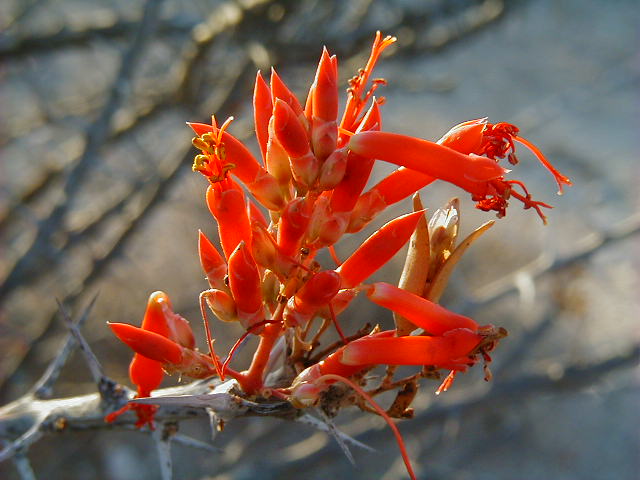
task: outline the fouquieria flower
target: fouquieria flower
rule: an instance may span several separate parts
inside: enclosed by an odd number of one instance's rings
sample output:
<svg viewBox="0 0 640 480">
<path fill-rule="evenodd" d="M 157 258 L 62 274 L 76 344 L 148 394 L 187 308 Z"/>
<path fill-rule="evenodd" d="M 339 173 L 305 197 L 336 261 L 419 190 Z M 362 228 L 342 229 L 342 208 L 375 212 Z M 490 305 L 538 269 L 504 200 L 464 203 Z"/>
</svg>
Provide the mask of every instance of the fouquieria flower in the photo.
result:
<svg viewBox="0 0 640 480">
<path fill-rule="evenodd" d="M 458 124 L 436 142 L 382 131 L 381 107 L 385 99 L 373 95 L 384 80 L 370 78 L 380 54 L 396 39 L 377 34 L 367 64 L 349 82 L 343 117 L 338 121 L 339 104 L 337 59 L 324 49 L 304 107 L 273 69 L 269 85 L 258 72 L 253 97 L 255 129 L 260 152 L 260 161 L 229 131 L 232 117 L 219 126 L 214 116 L 211 124 L 189 123 L 196 135 L 192 143 L 199 151 L 192 168 L 207 179 L 206 203 L 217 224 L 221 252 L 199 231 L 199 255 L 209 288 L 199 295 L 209 354 L 198 352 L 188 321 L 173 312 L 168 297 L 160 291 L 151 295 L 141 327 L 116 323 L 109 324 L 114 333 L 136 352 L 130 368 L 131 379 L 138 387 L 138 397 L 146 397 L 159 385 L 164 371 L 194 378 L 232 376 L 247 397 L 273 396 L 290 402 L 297 409 L 323 402 L 322 407 L 333 414 L 344 404 L 366 402 L 388 421 L 397 436 L 410 477 L 415 477 L 398 432 L 389 417 L 410 417 L 412 395 L 407 388 L 421 377 L 440 378 L 439 370 L 450 371 L 437 392 L 449 389 L 455 376 L 482 360 L 487 366 L 490 352 L 507 332 L 500 327 L 478 325 L 473 319 L 452 312 L 437 303 L 454 266 L 472 242 L 493 224 L 485 224 L 456 246 L 460 210 L 456 199 L 427 222 L 417 191 L 437 180 L 449 182 L 470 193 L 478 208 L 504 217 L 511 198 L 534 210 L 546 222 L 543 210 L 550 205 L 534 200 L 522 181 L 506 178 L 512 173 L 498 163 L 502 159 L 516 165 L 515 144 L 526 146 L 553 175 L 560 190 L 571 181 L 557 171 L 534 145 L 519 135 L 518 127 L 505 123 L 492 124 L 485 118 Z M 371 235 L 344 261 L 339 260 L 333 246 L 346 234 L 361 231 L 381 210 L 414 194 L 414 211 L 390 221 Z M 396 328 L 389 331 L 337 319 L 360 292 L 370 301 L 395 313 Z M 239 324 L 240 337 L 224 361 L 214 351 L 207 309 L 221 321 Z M 399 288 L 386 282 L 366 283 L 368 278 L 390 260 L 413 236 Z M 233 352 L 249 334 L 260 338 L 250 366 L 244 369 L 232 368 Z M 134 410 L 138 417 L 137 426 L 153 425 L 155 406 L 131 404 L 107 417 L 110 422 L 126 410 Z M 363 194 L 376 160 L 392 163 L 400 167 Z M 398 389 L 397 399 L 385 413 L 370 397 L 389 389 Z M 388 369 L 379 385 L 367 392 L 364 374 L 382 364 Z M 415 365 L 423 368 L 413 376 L 393 380 L 397 365 Z M 361 397 L 325 396 L 340 383 L 356 390 Z M 333 268 L 323 268 L 315 257 L 326 248 L 336 263 Z M 321 340 L 330 327 L 336 330 L 340 341 L 329 346 Z M 280 373 L 277 384 L 266 384 L 266 377 L 277 363 Z"/>
</svg>

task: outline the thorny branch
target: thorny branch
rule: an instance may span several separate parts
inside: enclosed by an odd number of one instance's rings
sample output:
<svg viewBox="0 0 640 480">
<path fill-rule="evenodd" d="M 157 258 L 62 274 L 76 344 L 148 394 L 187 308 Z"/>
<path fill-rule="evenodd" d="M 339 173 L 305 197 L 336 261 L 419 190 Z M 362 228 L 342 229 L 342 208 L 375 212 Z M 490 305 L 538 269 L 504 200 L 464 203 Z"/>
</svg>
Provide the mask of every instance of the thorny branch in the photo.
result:
<svg viewBox="0 0 640 480">
<path fill-rule="evenodd" d="M 0 409 L 0 437 L 5 439 L 14 438 L 0 453 L 0 461 L 19 455 L 25 454 L 29 446 L 47 434 L 75 431 L 117 428 L 130 428 L 134 422 L 133 416 L 123 416 L 114 424 L 104 423 L 104 416 L 108 409 L 115 409 L 132 396 L 132 391 L 115 384 L 113 389 L 103 391 L 102 397 L 97 393 L 68 398 L 41 400 L 36 397 L 35 390 Z M 497 402 L 529 397 L 539 393 L 558 393 L 579 389 L 596 382 L 610 372 L 636 364 L 640 358 L 640 345 L 636 345 L 626 353 L 589 365 L 572 365 L 564 367 L 562 375 L 551 377 L 547 374 L 529 374 L 504 382 L 495 382 L 487 393 L 483 393 L 471 398 L 441 407 L 433 407 L 418 416 L 419 421 L 408 424 L 405 429 L 425 428 L 428 423 L 444 421 L 448 416 L 466 414 Z M 243 399 L 235 389 L 234 380 L 220 384 L 217 379 L 198 381 L 186 385 L 157 390 L 153 402 L 162 405 L 155 419 L 162 425 L 170 425 L 178 421 L 207 416 L 206 409 L 212 409 L 218 418 L 229 421 L 240 416 L 274 416 L 285 419 L 295 419 L 299 414 L 287 403 L 257 403 Z M 166 438 L 172 436 L 159 428 L 155 436 L 163 452 L 167 447 Z M 214 447 L 192 439 L 180 437 L 176 439 L 184 444 L 206 449 Z M 334 430 L 307 416 L 300 419 L 326 432 Z M 68 354 L 64 349 L 51 365 L 61 365 Z M 367 442 L 375 442 L 381 433 L 368 432 Z M 313 462 L 317 455 L 322 455 L 319 450 L 302 462 Z M 102 384 L 111 382 L 104 376 L 100 379 Z M 353 443 L 349 437 L 343 437 L 346 442 Z M 80 317 L 86 317 L 90 307 Z M 356 439 L 355 445 L 362 446 Z"/>
<path fill-rule="evenodd" d="M 416 434 L 428 430 L 430 426 L 441 424 L 453 417 L 471 416 L 478 411 L 484 411 L 501 402 L 505 404 L 518 405 L 540 393 L 562 394 L 584 388 L 597 382 L 609 373 L 636 365 L 640 358 L 640 345 L 636 345 L 627 352 L 599 362 L 584 366 L 565 366 L 563 376 L 554 378 L 545 373 L 524 375 L 501 383 L 497 383 L 487 392 L 483 392 L 469 399 L 457 401 L 443 406 L 432 406 L 402 426 L 403 432 Z M 319 448 L 309 451 L 306 457 L 288 461 L 286 466 L 270 465 L 275 476 L 284 471 L 296 471 L 312 469 L 324 459 L 334 454 L 339 448 L 332 444 L 322 444 Z M 355 436 L 366 440 L 369 445 L 377 445 L 389 438 L 387 431 L 376 429 L 367 429 L 365 434 Z M 220 468 L 221 473 L 232 470 L 235 466 L 226 464 Z M 265 436 L 269 436 L 273 432 L 266 432 Z"/>
<path fill-rule="evenodd" d="M 113 428 L 104 422 L 105 406 L 98 393 L 63 399 L 39 400 L 47 396 L 75 343 L 71 338 L 78 335 L 70 333 L 70 337 L 43 376 L 26 396 L 0 409 L 0 438 L 20 436 L 11 442 L 0 454 L 0 461 L 16 455 L 16 464 L 20 470 L 28 471 L 28 462 L 24 454 L 30 445 L 46 434 L 67 431 Z M 547 374 L 533 374 L 517 377 L 505 382 L 496 384 L 488 392 L 477 397 L 442 407 L 434 407 L 418 416 L 420 425 L 442 421 L 449 416 L 469 413 L 500 400 L 528 397 L 541 392 L 560 392 L 578 389 L 596 382 L 610 372 L 636 364 L 640 356 L 640 346 L 636 345 L 627 353 L 587 366 L 567 366 L 560 377 L 552 378 Z M 207 416 L 205 409 L 213 409 L 218 417 L 228 420 L 239 416 L 250 415 L 275 415 L 281 418 L 295 418 L 295 410 L 272 404 L 259 404 L 244 401 L 228 392 L 228 386 L 219 385 L 212 391 L 208 382 L 195 382 L 184 386 L 158 390 L 156 395 L 167 398 L 169 407 L 162 408 L 157 417 L 160 423 Z M 626 222 L 624 226 L 605 235 L 588 250 L 584 250 L 571 257 L 554 262 L 548 269 L 557 269 L 584 260 L 610 243 L 625 239 L 638 232 L 638 226 Z M 116 386 L 111 382 L 111 394 L 115 394 L 115 398 L 107 401 L 114 409 L 133 394 L 126 387 Z M 94 299 L 80 317 L 76 324 L 71 324 L 72 332 L 85 322 L 93 305 Z M 115 424 L 114 428 L 130 428 L 134 422 L 133 418 L 124 417 Z M 188 437 L 175 441 L 201 448 L 209 448 Z M 188 395 L 182 405 L 170 400 L 176 396 Z M 549 323 L 548 318 L 535 329 L 542 334 Z M 225 391 L 220 400 L 212 401 L 220 387 Z M 320 451 L 309 456 L 305 462 L 312 462 L 316 455 L 321 455 Z M 325 429 L 314 420 L 306 420 L 313 422 L 316 428 Z M 203 392 L 202 401 L 196 401 L 199 392 Z M 369 441 L 375 442 L 376 433 L 372 440 L 370 432 L 367 437 Z M 100 383 L 110 382 L 103 377 Z M 528 342 L 533 339 L 527 335 Z"/>
<path fill-rule="evenodd" d="M 41 399 L 50 398 L 53 386 L 57 380 L 67 360 L 76 347 L 76 337 L 75 332 L 83 326 L 88 318 L 97 298 L 97 294 L 91 301 L 76 323 L 68 324 L 70 331 L 59 353 L 51 363 L 40 379 L 36 383 L 33 388 L 32 392 L 35 398 Z M 61 312 L 66 317 L 67 313 L 62 310 L 62 306 L 60 303 Z"/>
</svg>

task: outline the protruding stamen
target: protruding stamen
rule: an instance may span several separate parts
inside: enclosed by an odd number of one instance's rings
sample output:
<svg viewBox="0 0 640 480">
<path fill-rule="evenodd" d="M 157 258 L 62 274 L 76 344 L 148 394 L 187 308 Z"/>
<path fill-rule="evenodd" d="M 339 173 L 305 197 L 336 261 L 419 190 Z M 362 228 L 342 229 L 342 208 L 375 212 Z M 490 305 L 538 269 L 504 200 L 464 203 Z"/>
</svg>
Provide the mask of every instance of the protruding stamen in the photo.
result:
<svg viewBox="0 0 640 480">
<path fill-rule="evenodd" d="M 524 138 L 517 135 L 514 139 L 529 149 L 547 169 L 554 177 L 558 185 L 558 194 L 563 194 L 563 184 L 571 187 L 572 183 L 571 180 L 567 177 L 563 175 L 551 164 L 537 147 L 533 144 Z"/>
</svg>

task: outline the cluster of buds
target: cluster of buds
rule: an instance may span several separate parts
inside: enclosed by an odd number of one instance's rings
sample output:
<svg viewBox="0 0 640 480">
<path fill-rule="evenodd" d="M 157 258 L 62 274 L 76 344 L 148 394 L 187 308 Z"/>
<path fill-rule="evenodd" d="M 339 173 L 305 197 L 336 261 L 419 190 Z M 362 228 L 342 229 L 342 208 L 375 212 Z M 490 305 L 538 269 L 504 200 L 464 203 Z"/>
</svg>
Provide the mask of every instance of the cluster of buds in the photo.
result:
<svg viewBox="0 0 640 480">
<path fill-rule="evenodd" d="M 231 118 L 219 126 L 214 116 L 211 124 L 189 123 L 196 135 L 192 143 L 199 151 L 192 167 L 208 180 L 206 203 L 217 224 L 222 254 L 203 233 L 199 234 L 199 256 L 210 287 L 199 295 L 209 351 L 208 355 L 195 349 L 193 336 L 186 320 L 172 312 L 167 296 L 158 291 L 151 296 L 142 327 L 111 323 L 113 332 L 136 352 L 130 372 L 140 396 L 148 396 L 160 383 L 163 371 L 201 379 L 214 375 L 234 378 L 246 396 L 281 398 L 302 409 L 327 399 L 326 391 L 342 380 L 367 398 L 384 390 L 399 389 L 397 401 L 382 415 L 408 417 L 412 395 L 406 393 L 419 376 L 439 377 L 441 369 L 449 372 L 437 392 L 447 390 L 457 372 L 463 372 L 480 360 L 489 361 L 488 353 L 507 332 L 495 326 L 479 326 L 473 319 L 451 312 L 437 303 L 453 268 L 469 245 L 493 223 L 485 224 L 456 246 L 460 210 L 455 200 L 427 221 L 417 191 L 436 180 L 447 181 L 470 193 L 478 208 L 504 216 L 510 199 L 517 199 L 545 220 L 542 209 L 549 206 L 533 199 L 521 181 L 504 179 L 508 171 L 497 163 L 502 158 L 516 164 L 515 143 L 526 145 L 554 176 L 560 188 L 570 181 L 551 166 L 536 147 L 518 135 L 516 126 L 479 119 L 457 125 L 436 142 L 381 131 L 381 107 L 384 99 L 373 96 L 383 80 L 369 78 L 382 51 L 396 40 L 377 33 L 367 65 L 349 81 L 346 105 L 340 121 L 337 59 L 324 49 L 304 107 L 273 69 L 269 85 L 258 72 L 253 99 L 255 127 L 262 162 L 228 131 Z M 344 261 L 339 260 L 333 246 L 346 234 L 362 230 L 383 209 L 414 194 L 414 212 L 395 218 L 377 230 Z M 379 327 L 338 322 L 338 317 L 360 292 L 370 301 L 395 313 L 396 329 L 381 331 Z M 209 308 L 219 320 L 241 325 L 242 333 L 224 361 L 215 351 L 207 312 Z M 365 283 L 370 276 L 389 261 L 413 237 L 399 287 L 383 282 Z M 231 368 L 234 351 L 249 334 L 260 338 L 250 365 L 244 369 Z M 399 168 L 363 194 L 376 159 L 396 164 Z M 377 389 L 363 392 L 364 374 L 379 365 L 387 366 L 387 374 Z M 395 365 L 415 365 L 423 368 L 417 375 L 394 381 Z M 138 415 L 138 425 L 153 424 L 153 406 L 131 405 Z M 327 248 L 336 265 L 324 269 L 315 257 Z M 341 341 L 324 346 L 322 336 L 334 327 Z M 358 402 L 347 395 L 341 404 Z M 121 411 L 107 417 L 112 421 Z"/>
</svg>

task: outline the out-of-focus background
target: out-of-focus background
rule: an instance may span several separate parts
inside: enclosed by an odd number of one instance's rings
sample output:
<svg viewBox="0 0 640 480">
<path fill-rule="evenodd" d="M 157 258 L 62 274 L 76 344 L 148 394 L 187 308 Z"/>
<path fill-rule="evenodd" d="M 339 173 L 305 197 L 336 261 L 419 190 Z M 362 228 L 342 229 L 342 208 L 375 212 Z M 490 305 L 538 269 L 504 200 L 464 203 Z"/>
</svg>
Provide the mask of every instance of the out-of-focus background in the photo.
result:
<svg viewBox="0 0 640 480">
<path fill-rule="evenodd" d="M 204 179 L 191 172 L 191 134 L 183 122 L 236 116 L 230 131 L 252 144 L 251 90 L 256 70 L 273 66 L 303 99 L 323 44 L 339 56 L 342 85 L 363 64 L 376 29 L 398 36 L 398 42 L 375 72 L 390 83 L 382 89 L 384 129 L 436 139 L 457 122 L 483 117 L 517 124 L 576 185 L 558 198 L 550 175 L 524 151 L 513 175 L 526 181 L 535 196 L 554 205 L 545 228 L 534 214 L 515 205 L 471 250 L 460 265 L 442 302 L 446 307 L 507 328 L 511 334 L 495 353 L 494 382 L 483 383 L 481 369 L 459 377 L 452 391 L 435 398 L 436 383 L 423 382 L 414 419 L 400 424 L 420 479 L 637 479 L 640 468 L 640 425 L 638 369 L 640 265 L 639 236 L 639 188 L 638 4 L 634 0 L 611 2 L 585 0 L 502 0 L 213 1 L 95 1 L 5 0 L 0 8 L 0 405 L 15 399 L 30 387 L 59 349 L 65 330 L 57 314 L 56 298 L 77 314 L 98 291 L 97 304 L 83 331 L 110 376 L 125 383 L 130 353 L 109 334 L 105 321 L 139 322 L 149 293 L 160 288 L 170 294 L 175 308 L 199 328 L 197 295 L 205 286 L 196 255 L 197 228 L 215 238 L 215 226 L 203 203 Z M 173 454 L 176 479 L 394 478 L 406 475 L 391 432 L 378 417 L 354 411 L 341 413 L 335 422 L 347 433 L 375 448 L 377 453 L 354 450 L 357 467 L 351 466 L 331 437 L 302 425 L 270 419 L 236 419 L 214 442 L 223 449 L 218 455 L 177 446 Z M 144 433 L 104 431 L 44 437 L 28 454 L 38 478 L 154 479 L 160 474 L 151 440 Z M 78 355 L 55 388 L 58 396 L 74 395 L 95 390 Z M 447 185 L 433 185 L 423 192 L 423 202 L 433 211 L 459 192 Z M 469 232 L 493 215 L 475 211 L 469 198 L 461 194 L 463 231 Z M 344 314 L 343 326 L 369 320 L 388 324 L 387 313 L 356 307 Z M 180 429 L 206 440 L 209 425 L 185 421 Z M 214 334 L 227 347 L 240 332 L 224 324 Z M 376 277 L 396 282 L 402 260 Z M 10 461 L 0 464 L 0 478 L 19 478 Z M 337 248 L 344 257 L 365 237 L 357 236 Z M 409 210 L 406 201 L 389 214 Z"/>
</svg>

